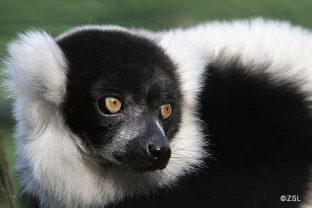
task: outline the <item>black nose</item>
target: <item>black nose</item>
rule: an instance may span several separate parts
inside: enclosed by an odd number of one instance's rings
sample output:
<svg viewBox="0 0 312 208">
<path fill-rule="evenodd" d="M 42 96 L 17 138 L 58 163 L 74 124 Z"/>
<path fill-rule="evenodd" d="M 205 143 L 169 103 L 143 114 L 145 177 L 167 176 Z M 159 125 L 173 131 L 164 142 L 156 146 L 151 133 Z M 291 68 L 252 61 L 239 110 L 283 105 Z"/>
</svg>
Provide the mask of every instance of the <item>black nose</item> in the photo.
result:
<svg viewBox="0 0 312 208">
<path fill-rule="evenodd" d="M 148 151 L 151 156 L 156 160 L 161 162 L 162 161 L 167 161 L 169 157 L 170 159 L 171 153 L 171 151 L 169 146 L 167 145 L 150 144 L 149 144 L 148 147 Z"/>
<path fill-rule="evenodd" d="M 152 117 L 146 116 L 145 119 L 145 131 L 140 132 L 136 138 L 130 140 L 127 145 L 125 153 L 123 157 L 124 158 L 123 162 L 126 166 L 131 168 L 140 172 L 152 171 L 160 169 L 164 169 L 167 165 L 171 156 L 171 152 L 169 144 L 166 136 L 159 126 L 156 123 Z"/>
<path fill-rule="evenodd" d="M 139 137 L 129 142 L 126 149 L 126 153 L 124 157 L 124 162 L 127 166 L 132 168 L 140 172 L 153 171 L 159 169 L 164 169 L 167 165 L 169 161 L 171 154 L 171 150 L 166 138 L 164 135 L 160 135 L 156 136 L 154 135 L 151 137 Z"/>
<path fill-rule="evenodd" d="M 146 171 L 151 171 L 159 169 L 164 169 L 167 165 L 171 155 L 171 150 L 168 143 L 164 140 L 159 138 L 157 139 L 149 140 L 148 144 L 145 151 L 146 151 L 145 156 L 147 160 L 147 164 L 145 168 Z"/>
</svg>

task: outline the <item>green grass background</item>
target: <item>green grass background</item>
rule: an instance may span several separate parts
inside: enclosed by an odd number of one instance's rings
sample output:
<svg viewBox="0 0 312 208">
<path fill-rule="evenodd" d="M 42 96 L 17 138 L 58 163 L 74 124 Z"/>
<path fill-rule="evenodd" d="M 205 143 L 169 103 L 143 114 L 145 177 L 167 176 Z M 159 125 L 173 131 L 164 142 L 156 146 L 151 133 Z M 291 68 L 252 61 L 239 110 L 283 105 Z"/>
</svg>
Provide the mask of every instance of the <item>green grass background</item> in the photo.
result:
<svg viewBox="0 0 312 208">
<path fill-rule="evenodd" d="M 212 20 L 220 20 L 237 19 L 262 16 L 263 17 L 289 21 L 295 24 L 298 24 L 308 28 L 312 28 L 312 0 L 200 0 L 93 0 L 0 0 L 0 59 L 4 59 L 6 44 L 15 37 L 17 33 L 33 28 L 40 28 L 45 30 L 54 35 L 58 34 L 74 26 L 85 24 L 116 24 L 124 26 L 137 27 L 142 27 L 150 29 L 162 29 L 180 26 L 187 26 L 201 22 Z M 14 161 L 14 147 L 11 135 L 13 122 L 10 113 L 10 101 L 5 100 L 4 91 L 0 86 L 0 130 L 4 133 L 6 150 L 11 170 L 13 180 L 16 184 L 16 179 L 12 168 Z M 0 66 L 0 85 L 3 81 L 3 74 Z"/>
</svg>

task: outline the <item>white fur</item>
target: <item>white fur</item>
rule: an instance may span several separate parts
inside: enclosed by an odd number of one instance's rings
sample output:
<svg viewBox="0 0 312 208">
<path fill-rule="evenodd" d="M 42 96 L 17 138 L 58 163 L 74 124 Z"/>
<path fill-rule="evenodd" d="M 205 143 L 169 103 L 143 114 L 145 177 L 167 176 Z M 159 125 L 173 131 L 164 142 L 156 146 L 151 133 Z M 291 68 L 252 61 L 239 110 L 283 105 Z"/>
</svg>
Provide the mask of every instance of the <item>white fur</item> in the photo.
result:
<svg viewBox="0 0 312 208">
<path fill-rule="evenodd" d="M 172 185 L 181 176 L 192 172 L 199 166 L 204 155 L 201 129 L 192 109 L 187 108 L 183 110 L 181 129 L 172 142 L 172 156 L 167 167 L 163 170 L 140 174 L 133 171 L 120 168 L 108 168 L 105 172 L 99 173 L 92 168 L 92 164 L 85 163 L 78 149 L 82 147 L 75 135 L 65 125 L 59 106 L 66 94 L 66 77 L 67 65 L 66 60 L 60 48 L 52 37 L 43 32 L 31 31 L 18 37 L 16 41 L 12 42 L 9 46 L 9 55 L 6 61 L 7 84 L 9 92 L 15 99 L 14 108 L 14 113 L 17 123 L 15 135 L 17 150 L 17 159 L 16 168 L 21 174 L 20 178 L 22 191 L 40 198 L 42 208 L 67 207 L 102 206 L 110 202 L 119 200 L 126 196 L 149 191 L 152 188 Z M 76 29 L 60 36 L 58 38 L 69 36 L 77 30 L 89 30 L 91 26 Z M 117 27 L 108 27 L 111 30 L 128 30 Z M 105 30 L 107 27 L 95 26 L 95 29 Z"/>
<path fill-rule="evenodd" d="M 310 31 L 297 26 L 293 26 L 286 22 L 273 21 L 260 19 L 253 20 L 226 22 L 213 22 L 184 29 L 176 29 L 159 33 L 164 37 L 159 42 L 160 44 L 179 66 L 185 93 L 188 93 L 188 104 L 191 104 L 195 99 L 193 95 L 199 90 L 204 67 L 218 58 L 220 54 L 225 53 L 229 58 L 233 57 L 240 56 L 244 64 L 257 64 L 269 63 L 270 65 L 266 72 L 271 74 L 273 78 L 280 79 L 296 79 L 303 81 L 302 86 L 303 91 L 311 92 L 312 86 L 312 58 L 312 35 Z"/>
<path fill-rule="evenodd" d="M 15 81 L 10 81 L 8 84 L 11 95 L 21 95 L 26 98 L 35 99 L 41 99 L 43 98 L 51 103 L 58 104 L 62 101 L 65 93 L 66 67 L 66 62 L 63 53 L 51 36 L 44 32 L 31 31 L 24 34 L 20 34 L 17 40 L 10 43 L 8 49 L 9 57 L 5 62 L 6 66 L 9 70 L 6 71 L 9 78 Z"/>
<path fill-rule="evenodd" d="M 273 21 L 260 19 L 254 19 L 248 20 L 228 22 L 214 22 L 198 25 L 194 27 L 183 29 L 175 29 L 157 33 L 163 38 L 158 41 L 170 57 L 178 64 L 180 76 L 183 84 L 183 94 L 187 95 L 186 102 L 187 107 L 195 108 L 197 103 L 197 95 L 200 90 L 203 77 L 204 70 L 208 63 L 212 63 L 225 54 L 227 58 L 240 57 L 243 64 L 252 66 L 265 63 L 269 65 L 266 72 L 271 75 L 273 82 L 280 82 L 284 80 L 290 80 L 299 83 L 300 89 L 309 95 L 308 99 L 312 102 L 312 33 L 308 30 L 290 24 L 286 22 Z M 304 207 L 312 206 L 312 190 L 307 195 Z M 257 73 L 258 67 L 252 69 L 247 73 Z"/>
</svg>

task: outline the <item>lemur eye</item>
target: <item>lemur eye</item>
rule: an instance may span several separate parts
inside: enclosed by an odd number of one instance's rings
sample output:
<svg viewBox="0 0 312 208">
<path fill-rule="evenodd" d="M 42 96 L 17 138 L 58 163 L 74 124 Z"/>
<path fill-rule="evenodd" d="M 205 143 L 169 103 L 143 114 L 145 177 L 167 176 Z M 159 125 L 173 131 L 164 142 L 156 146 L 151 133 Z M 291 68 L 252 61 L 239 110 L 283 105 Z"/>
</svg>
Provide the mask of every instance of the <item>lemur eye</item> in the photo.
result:
<svg viewBox="0 0 312 208">
<path fill-rule="evenodd" d="M 105 106 L 108 111 L 113 114 L 118 113 L 120 111 L 122 103 L 121 105 L 121 101 L 116 98 L 112 97 L 106 97 L 105 100 Z"/>
<path fill-rule="evenodd" d="M 170 104 L 165 104 L 161 106 L 160 109 L 160 113 L 162 117 L 163 120 L 164 118 L 164 120 L 170 117 L 170 116 L 172 112 L 172 108 Z"/>
</svg>

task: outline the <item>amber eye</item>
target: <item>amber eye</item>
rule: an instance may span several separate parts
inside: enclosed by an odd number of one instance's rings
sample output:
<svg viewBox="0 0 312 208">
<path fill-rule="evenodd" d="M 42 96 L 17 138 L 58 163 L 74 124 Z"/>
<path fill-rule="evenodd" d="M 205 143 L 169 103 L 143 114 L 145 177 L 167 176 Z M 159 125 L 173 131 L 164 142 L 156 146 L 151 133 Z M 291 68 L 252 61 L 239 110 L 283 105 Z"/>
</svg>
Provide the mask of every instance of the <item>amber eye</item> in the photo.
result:
<svg viewBox="0 0 312 208">
<path fill-rule="evenodd" d="M 108 111 L 113 114 L 118 113 L 120 111 L 121 107 L 121 101 L 116 98 L 112 97 L 108 97 L 106 98 L 105 99 L 105 106 Z"/>
<path fill-rule="evenodd" d="M 170 116 L 172 112 L 172 108 L 170 104 L 165 104 L 161 106 L 160 109 L 160 113 L 162 117 L 164 120 L 170 117 Z"/>
</svg>

